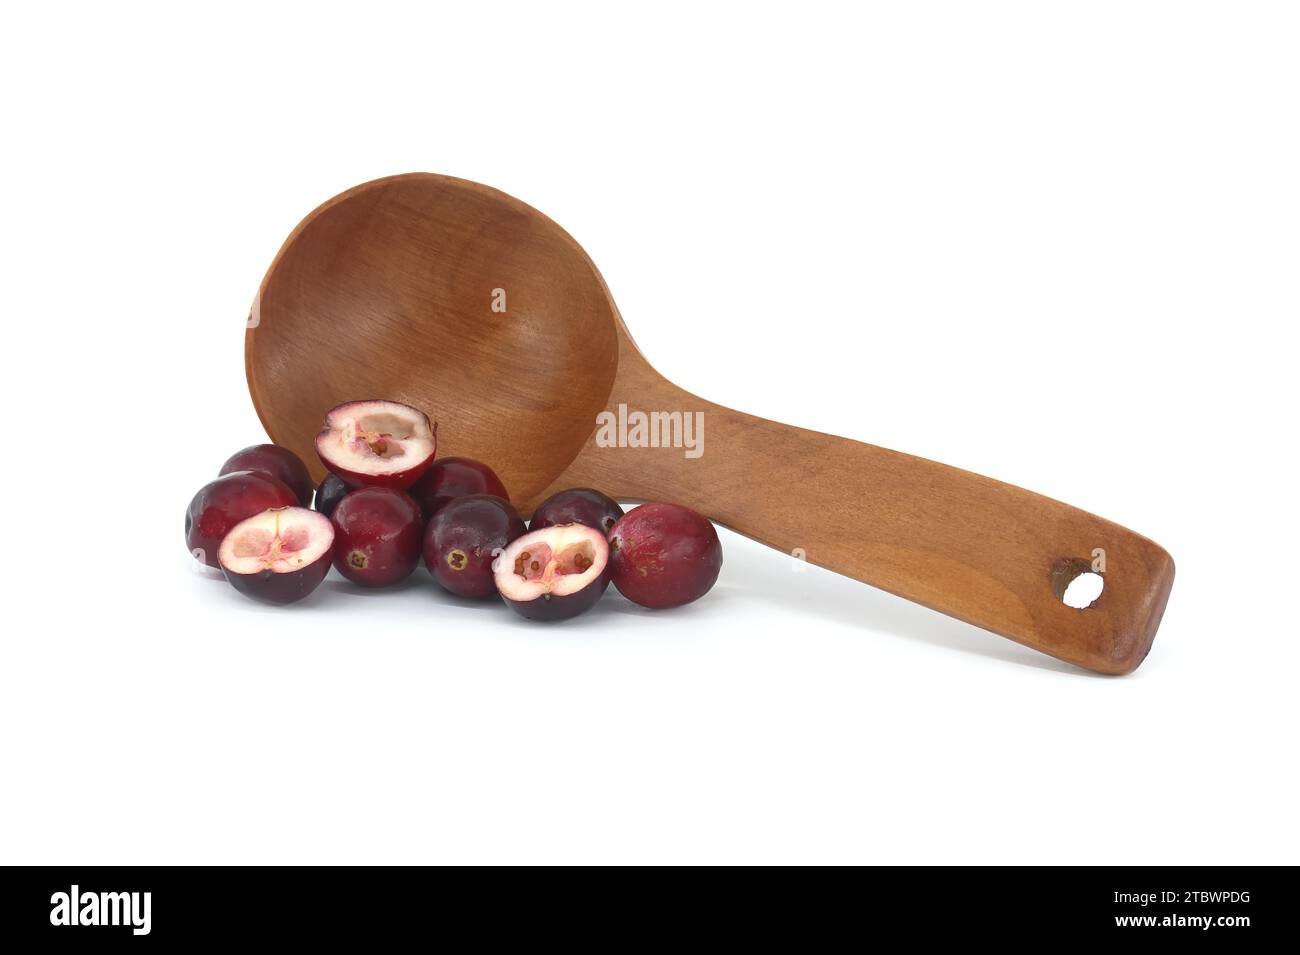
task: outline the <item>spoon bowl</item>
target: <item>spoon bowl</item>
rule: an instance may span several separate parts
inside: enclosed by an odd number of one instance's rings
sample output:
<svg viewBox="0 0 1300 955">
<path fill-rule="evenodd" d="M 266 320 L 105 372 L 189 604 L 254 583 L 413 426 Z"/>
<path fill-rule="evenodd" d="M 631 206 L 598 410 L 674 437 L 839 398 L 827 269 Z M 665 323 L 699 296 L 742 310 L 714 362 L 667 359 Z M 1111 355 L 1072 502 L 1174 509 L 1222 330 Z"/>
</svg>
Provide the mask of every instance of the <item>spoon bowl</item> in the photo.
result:
<svg viewBox="0 0 1300 955">
<path fill-rule="evenodd" d="M 532 499 L 565 470 L 582 448 L 610 392 L 617 366 L 617 313 L 594 267 L 567 233 L 540 213 L 489 187 L 449 177 L 419 174 L 393 177 L 358 186 L 319 207 L 290 235 L 265 278 L 251 316 L 246 342 L 246 370 L 253 401 L 271 437 L 307 461 L 317 481 L 325 475 L 312 443 L 325 411 L 347 400 L 389 397 L 425 411 L 439 426 L 439 456 L 462 455 L 490 462 L 517 500 Z"/>
</svg>

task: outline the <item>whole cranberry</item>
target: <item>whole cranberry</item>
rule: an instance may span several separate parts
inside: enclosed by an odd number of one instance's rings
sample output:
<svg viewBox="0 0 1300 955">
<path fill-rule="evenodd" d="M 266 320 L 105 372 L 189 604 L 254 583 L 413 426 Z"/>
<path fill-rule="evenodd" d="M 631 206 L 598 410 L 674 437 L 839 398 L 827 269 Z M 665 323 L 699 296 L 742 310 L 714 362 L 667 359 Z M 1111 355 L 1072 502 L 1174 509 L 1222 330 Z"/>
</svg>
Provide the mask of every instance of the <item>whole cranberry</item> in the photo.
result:
<svg viewBox="0 0 1300 955">
<path fill-rule="evenodd" d="M 351 491 L 349 485 L 336 475 L 329 472 L 315 491 L 314 508 L 320 513 L 328 517 L 332 515 L 339 502 Z"/>
<path fill-rule="evenodd" d="M 497 495 L 469 495 L 457 498 L 441 507 L 430 521 L 425 531 L 423 549 L 425 564 L 437 583 L 450 592 L 466 597 L 480 599 L 495 595 L 497 591 L 493 576 L 493 561 L 513 541 L 525 533 L 524 522 L 510 503 Z"/>
<path fill-rule="evenodd" d="M 233 527 L 246 519 L 269 509 L 297 505 L 298 499 L 292 490 L 280 480 L 262 471 L 236 471 L 222 476 L 208 483 L 195 494 L 188 507 L 185 519 L 185 534 L 187 547 L 196 558 L 212 567 L 220 567 L 218 552 L 222 540 Z"/>
<path fill-rule="evenodd" d="M 358 584 L 369 587 L 384 587 L 398 582 L 408 577 L 419 561 L 423 524 L 419 507 L 406 493 L 391 488 L 367 487 L 348 493 L 330 515 L 335 529 L 334 565 L 343 576 Z"/>
<path fill-rule="evenodd" d="M 465 457 L 448 457 L 435 460 L 426 472 L 415 483 L 408 492 L 419 504 L 426 520 L 430 519 L 445 505 L 458 497 L 477 494 L 490 495 L 509 500 L 508 492 L 494 471 L 485 464 Z"/>
<path fill-rule="evenodd" d="M 603 493 L 591 488 L 574 488 L 555 493 L 536 508 L 529 525 L 531 531 L 559 524 L 576 523 L 600 530 L 607 535 L 624 512 L 618 503 Z"/>
<path fill-rule="evenodd" d="M 219 474 L 224 475 L 235 471 L 250 470 L 262 471 L 280 480 L 294 491 L 301 506 L 308 507 L 311 503 L 313 486 L 309 472 L 300 458 L 290 450 L 273 444 L 261 444 L 248 447 L 231 456 L 220 469 Z"/>
<path fill-rule="evenodd" d="M 622 594 L 637 604 L 656 609 L 680 606 L 694 601 L 709 591 L 717 580 L 722 562 L 721 544 L 713 525 L 701 515 L 687 508 L 668 503 L 647 503 L 633 509 L 616 523 L 610 535 L 612 581 Z"/>
</svg>

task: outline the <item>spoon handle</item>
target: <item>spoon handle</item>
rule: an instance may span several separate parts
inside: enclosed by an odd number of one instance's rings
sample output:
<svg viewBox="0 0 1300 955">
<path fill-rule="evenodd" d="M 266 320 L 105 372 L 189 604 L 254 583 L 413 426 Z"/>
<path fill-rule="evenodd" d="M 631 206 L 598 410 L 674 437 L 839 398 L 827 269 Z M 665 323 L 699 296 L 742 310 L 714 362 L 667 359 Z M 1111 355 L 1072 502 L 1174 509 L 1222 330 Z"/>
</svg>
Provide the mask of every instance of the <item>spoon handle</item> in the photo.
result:
<svg viewBox="0 0 1300 955">
<path fill-rule="evenodd" d="M 703 412 L 704 440 L 699 457 L 688 457 L 683 448 L 602 446 L 600 430 L 554 488 L 588 484 L 623 498 L 671 501 L 685 505 L 755 540 L 1094 671 L 1118 675 L 1136 669 L 1150 649 L 1173 582 L 1174 564 L 1167 552 L 1147 538 L 1097 516 L 1021 488 L 932 461 L 843 438 L 765 420 L 703 401 L 663 380 L 641 380 L 637 401 L 624 400 L 625 407 Z M 1101 571 L 1103 591 L 1090 606 L 1079 610 L 1062 602 L 1065 587 L 1079 572 Z M 610 413 L 616 415 L 620 399 L 613 398 Z"/>
</svg>

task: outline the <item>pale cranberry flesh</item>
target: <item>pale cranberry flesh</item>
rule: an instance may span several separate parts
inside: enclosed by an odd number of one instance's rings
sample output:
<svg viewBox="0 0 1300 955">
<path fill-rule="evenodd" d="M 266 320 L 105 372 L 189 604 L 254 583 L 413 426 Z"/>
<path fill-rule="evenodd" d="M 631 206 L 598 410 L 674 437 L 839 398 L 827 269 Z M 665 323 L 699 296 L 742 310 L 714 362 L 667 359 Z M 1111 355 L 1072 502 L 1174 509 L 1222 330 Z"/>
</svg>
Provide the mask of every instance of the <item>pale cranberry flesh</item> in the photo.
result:
<svg viewBox="0 0 1300 955">
<path fill-rule="evenodd" d="M 590 610 L 599 600 L 609 584 L 609 546 L 603 531 L 578 524 L 562 524 L 531 531 L 511 543 L 497 560 L 493 580 L 504 602 L 517 613 L 530 620 L 555 621 L 570 618 Z"/>
<path fill-rule="evenodd" d="M 372 486 L 406 490 L 429 468 L 436 454 L 436 429 L 424 413 L 408 405 L 387 400 L 366 400 L 343 403 L 329 412 L 315 442 L 318 454 L 326 468 L 354 488 Z"/>
<path fill-rule="evenodd" d="M 308 596 L 323 582 L 331 566 L 334 532 L 331 522 L 321 514 L 301 507 L 285 507 L 265 511 L 238 524 L 226 535 L 219 550 L 219 562 L 228 581 L 241 593 L 267 603 L 282 605 L 296 602 Z"/>
</svg>

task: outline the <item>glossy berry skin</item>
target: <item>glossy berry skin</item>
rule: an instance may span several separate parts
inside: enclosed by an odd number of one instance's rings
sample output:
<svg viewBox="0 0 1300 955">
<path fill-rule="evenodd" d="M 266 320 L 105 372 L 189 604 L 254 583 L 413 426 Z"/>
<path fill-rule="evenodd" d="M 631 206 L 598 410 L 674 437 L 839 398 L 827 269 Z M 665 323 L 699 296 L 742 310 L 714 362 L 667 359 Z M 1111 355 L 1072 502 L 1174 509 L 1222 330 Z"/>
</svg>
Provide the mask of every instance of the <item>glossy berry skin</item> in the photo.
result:
<svg viewBox="0 0 1300 955">
<path fill-rule="evenodd" d="M 299 571 L 289 574 L 275 574 L 268 570 L 255 575 L 235 574 L 223 568 L 227 579 L 235 589 L 244 595 L 265 603 L 276 605 L 287 605 L 300 601 L 314 592 L 327 575 L 331 565 L 330 557 L 326 555 Z"/>
<path fill-rule="evenodd" d="M 427 522 L 444 506 L 459 497 L 469 495 L 492 495 L 508 501 L 509 497 L 507 490 L 493 470 L 485 464 L 468 458 L 458 457 L 448 457 L 435 460 L 425 472 L 408 491 L 420 506 Z"/>
<path fill-rule="evenodd" d="M 330 516 L 335 528 L 334 565 L 344 577 L 362 586 L 383 587 L 397 583 L 409 576 L 419 561 L 423 527 L 422 517 L 418 506 L 406 493 L 389 488 L 369 487 L 352 491 L 341 500 Z"/>
<path fill-rule="evenodd" d="M 618 521 L 610 535 L 612 581 L 623 595 L 641 606 L 658 609 L 680 606 L 698 599 L 710 590 L 718 577 L 722 562 L 721 544 L 713 525 L 700 514 L 678 505 L 663 503 L 648 503 L 635 508 Z"/>
<path fill-rule="evenodd" d="M 559 524 L 576 523 L 597 529 L 608 535 L 617 521 L 625 514 L 618 502 L 593 488 L 574 488 L 561 491 L 550 497 L 536 508 L 529 525 L 531 531 Z"/>
<path fill-rule="evenodd" d="M 285 483 L 261 471 L 236 471 L 222 476 L 208 483 L 195 494 L 186 512 L 185 523 L 186 545 L 194 556 L 210 567 L 219 568 L 218 549 L 226 534 L 239 522 L 269 509 L 298 505 L 297 496 Z"/>
<path fill-rule="evenodd" d="M 352 490 L 349 485 L 336 475 L 329 473 L 322 481 L 315 491 L 314 509 L 327 517 L 331 516 L 341 500 Z"/>
<path fill-rule="evenodd" d="M 604 594 L 609 582 L 609 576 L 607 571 L 589 586 L 573 594 L 562 596 L 553 596 L 525 601 L 519 601 L 503 596 L 504 603 L 516 613 L 528 620 L 550 623 L 571 619 L 591 610 Z"/>
<path fill-rule="evenodd" d="M 424 534 L 423 551 L 424 561 L 435 581 L 449 592 L 468 598 L 482 599 L 497 595 L 493 571 L 494 560 L 507 545 L 526 532 L 525 524 L 511 504 L 501 497 L 490 495 L 469 495 L 456 498 L 442 506 L 429 522 Z"/>
<path fill-rule="evenodd" d="M 219 471 L 220 475 L 242 470 L 262 471 L 280 480 L 294 491 L 299 506 L 310 507 L 314 486 L 306 466 L 297 455 L 285 448 L 272 444 L 261 444 L 245 448 L 229 458 Z"/>
</svg>

